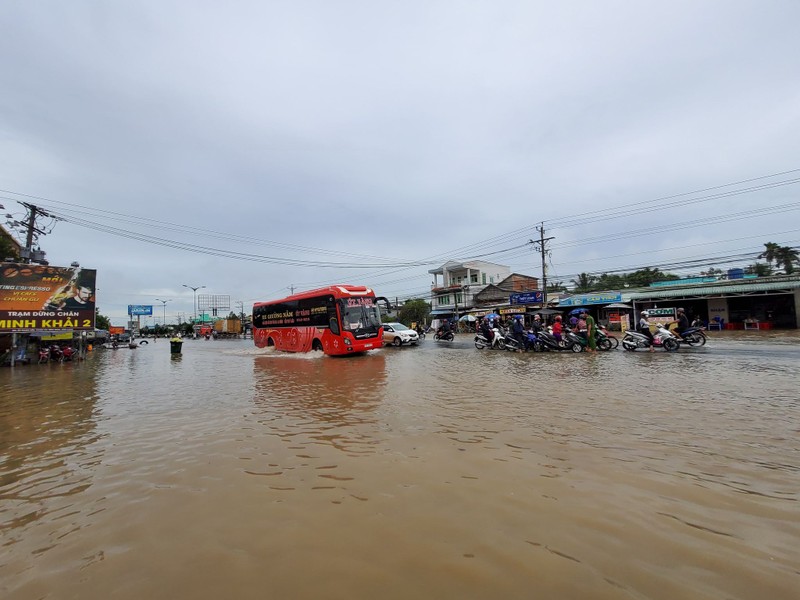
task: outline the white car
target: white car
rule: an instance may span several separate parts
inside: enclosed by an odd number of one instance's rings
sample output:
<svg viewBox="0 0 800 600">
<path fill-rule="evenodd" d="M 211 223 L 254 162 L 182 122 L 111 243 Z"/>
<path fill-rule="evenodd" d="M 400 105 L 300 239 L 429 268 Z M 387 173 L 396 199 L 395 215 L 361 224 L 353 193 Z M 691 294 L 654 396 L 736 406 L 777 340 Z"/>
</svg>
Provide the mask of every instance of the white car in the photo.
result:
<svg viewBox="0 0 800 600">
<path fill-rule="evenodd" d="M 384 332 L 383 335 L 383 341 L 386 345 L 390 344 L 398 347 L 405 344 L 417 344 L 419 337 L 416 331 L 407 327 L 401 323 L 395 322 L 390 323 L 383 323 Z"/>
</svg>

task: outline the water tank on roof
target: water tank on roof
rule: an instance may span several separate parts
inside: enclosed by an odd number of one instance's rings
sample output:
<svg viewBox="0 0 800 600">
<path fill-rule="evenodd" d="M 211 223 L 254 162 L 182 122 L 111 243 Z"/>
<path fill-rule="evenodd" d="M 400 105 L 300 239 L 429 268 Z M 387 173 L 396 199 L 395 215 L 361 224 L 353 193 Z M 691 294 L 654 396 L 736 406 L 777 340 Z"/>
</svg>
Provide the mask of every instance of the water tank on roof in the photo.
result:
<svg viewBox="0 0 800 600">
<path fill-rule="evenodd" d="M 740 268 L 737 268 L 733 269 L 729 269 L 728 272 L 728 279 L 743 279 L 744 277 L 744 270 Z"/>
</svg>

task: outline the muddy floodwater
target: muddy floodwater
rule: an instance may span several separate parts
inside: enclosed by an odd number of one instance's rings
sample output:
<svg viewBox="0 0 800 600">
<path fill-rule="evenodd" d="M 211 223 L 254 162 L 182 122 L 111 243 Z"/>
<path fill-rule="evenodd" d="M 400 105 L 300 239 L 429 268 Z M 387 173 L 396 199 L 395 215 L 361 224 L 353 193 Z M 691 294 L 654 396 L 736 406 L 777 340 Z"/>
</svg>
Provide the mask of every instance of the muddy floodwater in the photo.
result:
<svg viewBox="0 0 800 600">
<path fill-rule="evenodd" d="M 523 354 L 475 349 L 467 334 L 448 344 L 426 339 L 418 347 L 388 348 L 348 359 L 257 351 L 251 341 L 185 341 L 182 356 L 172 359 L 166 339 L 136 349 L 96 350 L 82 363 L 31 365 L 0 370 L 0 597 L 6 600 L 61 599 L 376 599 L 800 599 L 800 336 L 795 332 L 712 332 L 706 347 L 674 353 Z"/>
</svg>

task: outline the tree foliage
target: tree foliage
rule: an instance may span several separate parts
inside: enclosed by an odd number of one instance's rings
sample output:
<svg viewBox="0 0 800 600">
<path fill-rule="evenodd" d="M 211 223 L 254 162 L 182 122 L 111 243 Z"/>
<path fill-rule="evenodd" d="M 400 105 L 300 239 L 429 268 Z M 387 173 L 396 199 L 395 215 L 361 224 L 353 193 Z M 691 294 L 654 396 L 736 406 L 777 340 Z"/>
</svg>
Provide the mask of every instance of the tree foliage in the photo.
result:
<svg viewBox="0 0 800 600">
<path fill-rule="evenodd" d="M 764 243 L 765 249 L 758 257 L 767 261 L 769 265 L 773 264 L 777 267 L 782 268 L 786 274 L 793 274 L 796 265 L 800 260 L 800 256 L 795 248 L 788 246 L 782 246 L 773 242 Z"/>
<path fill-rule="evenodd" d="M 108 330 L 111 325 L 109 318 L 103 315 L 99 312 L 99 308 L 97 308 L 96 313 L 95 326 L 97 329 Z"/>
<path fill-rule="evenodd" d="M 427 322 L 431 309 L 430 304 L 424 300 L 420 299 L 413 299 L 405 302 L 398 312 L 398 320 L 407 326 L 414 322 Z"/>
</svg>

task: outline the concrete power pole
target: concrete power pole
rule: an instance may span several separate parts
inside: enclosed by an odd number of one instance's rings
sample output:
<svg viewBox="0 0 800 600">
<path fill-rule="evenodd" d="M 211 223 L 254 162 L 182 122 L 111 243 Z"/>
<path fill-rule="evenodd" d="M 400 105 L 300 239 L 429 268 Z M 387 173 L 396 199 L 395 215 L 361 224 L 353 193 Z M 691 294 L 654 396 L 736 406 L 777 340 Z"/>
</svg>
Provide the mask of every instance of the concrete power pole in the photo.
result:
<svg viewBox="0 0 800 600">
<path fill-rule="evenodd" d="M 539 240 L 530 240 L 536 249 L 540 251 L 541 255 L 542 281 L 543 303 L 542 302 L 543 308 L 547 308 L 547 287 L 546 264 L 546 258 L 549 253 L 549 250 L 547 250 L 546 243 L 555 238 L 553 237 L 544 238 L 545 232 L 543 221 L 537 228 L 540 234 Z"/>
</svg>

